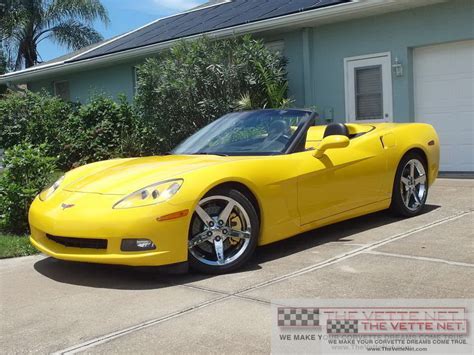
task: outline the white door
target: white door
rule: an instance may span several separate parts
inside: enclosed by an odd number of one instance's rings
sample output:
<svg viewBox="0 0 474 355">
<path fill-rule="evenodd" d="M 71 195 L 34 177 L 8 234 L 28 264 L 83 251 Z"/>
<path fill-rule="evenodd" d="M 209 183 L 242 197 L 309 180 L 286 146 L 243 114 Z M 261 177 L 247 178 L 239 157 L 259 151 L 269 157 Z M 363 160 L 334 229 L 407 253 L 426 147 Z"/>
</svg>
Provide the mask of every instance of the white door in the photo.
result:
<svg viewBox="0 0 474 355">
<path fill-rule="evenodd" d="M 390 53 L 380 53 L 371 55 L 346 58 L 344 59 L 345 69 L 345 88 L 346 108 L 347 118 L 349 122 L 391 122 L 393 118 L 392 86 L 391 59 Z"/>
<path fill-rule="evenodd" d="M 441 155 L 440 171 L 473 172 L 474 168 L 473 154 L 474 148 L 474 41 L 471 40 L 418 48 L 414 49 L 414 56 L 413 61 L 414 69 L 415 121 L 433 124 L 440 137 Z"/>
</svg>

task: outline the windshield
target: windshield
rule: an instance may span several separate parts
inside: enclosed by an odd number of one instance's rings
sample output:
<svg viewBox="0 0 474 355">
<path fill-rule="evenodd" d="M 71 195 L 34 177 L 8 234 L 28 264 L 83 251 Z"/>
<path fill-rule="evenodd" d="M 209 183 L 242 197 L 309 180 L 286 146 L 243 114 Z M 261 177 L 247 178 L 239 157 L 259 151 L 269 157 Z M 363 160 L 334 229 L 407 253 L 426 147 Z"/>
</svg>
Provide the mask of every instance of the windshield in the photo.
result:
<svg viewBox="0 0 474 355">
<path fill-rule="evenodd" d="M 311 115 L 311 112 L 298 110 L 259 110 L 261 111 L 237 112 L 228 114 L 213 122 L 197 132 L 174 149 L 173 154 L 182 155 L 202 154 L 229 155 L 272 155 L 284 153 L 296 136 L 299 130 Z"/>
</svg>

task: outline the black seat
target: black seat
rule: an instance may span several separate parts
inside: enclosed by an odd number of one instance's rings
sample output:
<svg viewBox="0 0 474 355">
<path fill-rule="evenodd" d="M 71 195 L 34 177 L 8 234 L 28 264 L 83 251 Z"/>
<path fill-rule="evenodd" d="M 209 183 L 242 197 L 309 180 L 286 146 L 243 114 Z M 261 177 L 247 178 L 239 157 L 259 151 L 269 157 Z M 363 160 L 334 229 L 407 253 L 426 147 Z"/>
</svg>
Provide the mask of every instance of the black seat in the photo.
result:
<svg viewBox="0 0 474 355">
<path fill-rule="evenodd" d="M 344 124 L 340 123 L 332 123 L 327 126 L 325 130 L 323 138 L 333 135 L 341 135 L 349 137 L 349 133 L 348 129 Z"/>
</svg>

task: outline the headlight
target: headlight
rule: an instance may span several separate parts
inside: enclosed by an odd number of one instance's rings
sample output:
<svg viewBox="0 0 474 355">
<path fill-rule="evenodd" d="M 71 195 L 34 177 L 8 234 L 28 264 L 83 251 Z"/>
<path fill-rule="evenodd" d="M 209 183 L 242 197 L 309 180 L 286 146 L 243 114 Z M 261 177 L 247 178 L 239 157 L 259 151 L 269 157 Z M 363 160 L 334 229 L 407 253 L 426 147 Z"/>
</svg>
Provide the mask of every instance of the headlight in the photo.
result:
<svg viewBox="0 0 474 355">
<path fill-rule="evenodd" d="M 49 187 L 43 190 L 39 195 L 40 200 L 43 201 L 47 200 L 59 187 L 63 181 L 65 177 L 66 176 L 63 176 L 60 178 L 53 184 Z"/>
<path fill-rule="evenodd" d="M 183 183 L 183 179 L 177 179 L 173 180 L 164 181 L 148 186 L 133 193 L 117 202 L 113 207 L 115 209 L 122 209 L 140 207 L 158 204 L 168 200 L 178 192 Z"/>
</svg>

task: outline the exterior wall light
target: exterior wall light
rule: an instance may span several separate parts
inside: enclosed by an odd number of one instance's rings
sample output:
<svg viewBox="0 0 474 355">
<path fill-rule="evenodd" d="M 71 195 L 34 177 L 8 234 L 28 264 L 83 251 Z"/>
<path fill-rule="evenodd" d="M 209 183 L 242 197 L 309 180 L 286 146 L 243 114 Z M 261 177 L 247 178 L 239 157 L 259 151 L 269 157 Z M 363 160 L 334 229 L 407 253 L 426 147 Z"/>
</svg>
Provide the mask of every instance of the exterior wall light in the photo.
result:
<svg viewBox="0 0 474 355">
<path fill-rule="evenodd" d="M 399 57 L 396 57 L 393 65 L 392 66 L 393 71 L 395 75 L 395 76 L 399 77 L 403 76 L 403 66 L 400 62 L 398 58 Z"/>
</svg>

